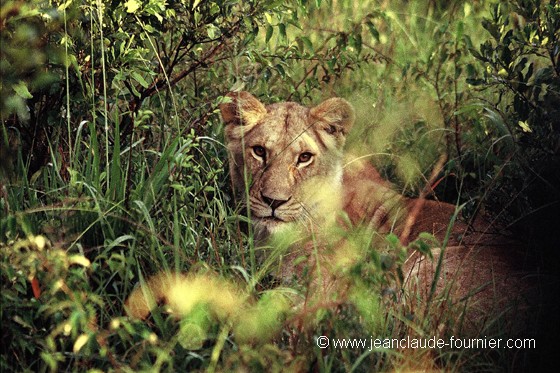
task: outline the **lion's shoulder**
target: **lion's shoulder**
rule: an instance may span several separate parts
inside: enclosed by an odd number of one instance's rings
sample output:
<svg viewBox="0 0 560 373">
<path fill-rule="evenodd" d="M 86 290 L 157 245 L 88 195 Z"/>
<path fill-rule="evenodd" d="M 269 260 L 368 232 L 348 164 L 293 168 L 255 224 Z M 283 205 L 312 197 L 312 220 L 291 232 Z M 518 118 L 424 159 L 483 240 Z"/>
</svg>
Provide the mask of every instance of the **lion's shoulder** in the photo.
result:
<svg viewBox="0 0 560 373">
<path fill-rule="evenodd" d="M 396 191 L 394 185 L 382 177 L 378 171 L 368 159 L 347 155 L 344 168 L 342 189 L 344 210 L 353 225 L 366 225 L 381 233 L 396 233 L 404 244 L 416 238 L 420 233 L 425 232 L 431 233 L 438 239 L 443 240 L 448 232 L 449 225 L 458 214 L 456 206 L 449 203 L 419 198 L 407 198 Z M 452 234 L 449 238 L 453 243 L 467 231 L 469 225 L 459 219 L 453 221 Z"/>
</svg>

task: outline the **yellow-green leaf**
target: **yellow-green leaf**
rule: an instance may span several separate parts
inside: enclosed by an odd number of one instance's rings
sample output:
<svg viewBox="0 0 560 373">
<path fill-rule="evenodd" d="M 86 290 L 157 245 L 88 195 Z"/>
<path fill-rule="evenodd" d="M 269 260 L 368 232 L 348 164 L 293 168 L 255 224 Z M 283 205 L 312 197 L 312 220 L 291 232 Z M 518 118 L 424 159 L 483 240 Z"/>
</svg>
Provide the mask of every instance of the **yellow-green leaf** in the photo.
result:
<svg viewBox="0 0 560 373">
<path fill-rule="evenodd" d="M 518 124 L 525 133 L 530 133 L 534 132 L 532 130 L 526 121 L 519 121 Z"/>
<path fill-rule="evenodd" d="M 14 91 L 16 92 L 18 96 L 25 99 L 29 99 L 33 98 L 32 94 L 29 91 L 25 82 L 21 81 L 18 82 L 18 83 L 13 86 Z"/>
<path fill-rule="evenodd" d="M 81 334 L 76 340 L 73 347 L 73 352 L 76 353 L 80 351 L 83 346 L 87 343 L 89 339 L 89 335 L 85 334 Z"/>
<path fill-rule="evenodd" d="M 135 13 L 140 7 L 140 3 L 136 0 L 129 0 L 123 4 L 125 6 L 128 13 Z"/>
<path fill-rule="evenodd" d="M 87 268 L 88 267 L 91 265 L 91 262 L 85 257 L 81 255 L 72 255 L 68 258 L 70 264 L 77 264 Z"/>
</svg>

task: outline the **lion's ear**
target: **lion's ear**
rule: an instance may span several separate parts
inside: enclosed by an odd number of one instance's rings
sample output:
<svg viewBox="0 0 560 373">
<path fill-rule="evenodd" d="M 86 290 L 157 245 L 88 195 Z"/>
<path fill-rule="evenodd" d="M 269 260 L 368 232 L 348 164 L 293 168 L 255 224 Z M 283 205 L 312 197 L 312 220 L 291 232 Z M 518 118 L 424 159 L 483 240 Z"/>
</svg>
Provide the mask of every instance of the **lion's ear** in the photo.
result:
<svg viewBox="0 0 560 373">
<path fill-rule="evenodd" d="M 341 98 L 330 98 L 310 110 L 311 120 L 320 122 L 321 124 L 328 133 L 333 134 L 339 133 L 346 137 L 354 122 L 355 116 L 353 107 L 349 102 Z"/>
<path fill-rule="evenodd" d="M 221 114 L 223 119 L 226 124 L 243 125 L 255 125 L 266 113 L 266 108 L 259 100 L 249 93 L 244 91 L 240 92 L 231 92 L 226 95 L 232 101 L 220 105 Z"/>
</svg>

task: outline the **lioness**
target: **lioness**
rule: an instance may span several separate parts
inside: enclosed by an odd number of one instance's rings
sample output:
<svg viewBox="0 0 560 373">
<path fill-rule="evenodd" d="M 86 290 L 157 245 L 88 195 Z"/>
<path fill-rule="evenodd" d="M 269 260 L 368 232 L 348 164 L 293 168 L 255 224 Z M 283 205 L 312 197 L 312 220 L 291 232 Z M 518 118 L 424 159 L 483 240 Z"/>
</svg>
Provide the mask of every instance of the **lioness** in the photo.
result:
<svg viewBox="0 0 560 373">
<path fill-rule="evenodd" d="M 366 162 L 345 161 L 343 151 L 346 136 L 354 123 L 354 109 L 345 99 L 332 98 L 313 108 L 307 108 L 292 102 L 287 102 L 265 106 L 248 92 L 230 93 L 231 102 L 221 105 L 221 111 L 226 127 L 226 137 L 229 154 L 230 173 L 234 189 L 238 197 L 247 202 L 257 235 L 262 239 L 290 225 L 300 225 L 309 229 L 330 223 L 343 209 L 354 224 L 368 223 L 371 228 L 383 233 L 390 231 L 402 235 L 405 228 L 408 212 L 415 207 L 417 201 L 404 199 L 392 190 L 388 182 L 384 181 L 373 167 Z M 402 239 L 406 243 L 412 237 L 423 231 L 439 234 L 446 228 L 455 209 L 453 205 L 428 201 L 422 201 L 416 222 Z"/>
<path fill-rule="evenodd" d="M 343 98 L 331 98 L 310 109 L 293 102 L 284 102 L 266 106 L 248 92 L 228 93 L 228 102 L 221 104 L 220 109 L 224 122 L 232 183 L 236 193 L 246 204 L 258 238 L 261 242 L 277 234 L 294 228 L 305 231 L 313 236 L 322 230 L 346 224 L 363 225 L 380 233 L 394 232 L 406 244 L 417 237 L 420 232 L 430 232 L 445 243 L 441 263 L 439 250 L 434 251 L 434 261 L 412 252 L 404 267 L 406 288 L 423 294 L 425 299 L 432 298 L 435 293 L 448 292 L 452 304 L 464 303 L 470 332 L 475 334 L 493 317 L 503 312 L 509 304 L 524 297 L 526 287 L 516 251 L 520 246 L 499 236 L 481 219 L 475 222 L 474 229 L 480 232 L 469 232 L 467 223 L 456 222 L 449 235 L 447 229 L 456 211 L 455 206 L 434 201 L 406 199 L 394 192 L 370 164 L 345 159 L 343 149 L 346 137 L 353 125 L 355 116 L 352 106 Z M 292 268 L 283 268 L 282 272 L 293 275 Z M 293 265 L 288 260 L 284 267 Z M 440 276 L 434 281 L 435 272 Z"/>
</svg>

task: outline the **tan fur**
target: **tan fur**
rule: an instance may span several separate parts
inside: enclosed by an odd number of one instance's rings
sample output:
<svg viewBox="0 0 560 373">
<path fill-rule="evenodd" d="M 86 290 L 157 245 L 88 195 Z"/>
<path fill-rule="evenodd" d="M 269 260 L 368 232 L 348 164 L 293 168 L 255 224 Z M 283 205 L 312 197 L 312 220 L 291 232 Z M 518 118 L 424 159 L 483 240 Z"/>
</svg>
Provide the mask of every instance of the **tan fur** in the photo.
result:
<svg viewBox="0 0 560 373">
<path fill-rule="evenodd" d="M 310 226 L 323 223 L 325 219 L 333 218 L 339 209 L 338 202 L 331 198 L 340 194 L 341 183 L 342 151 L 345 137 L 353 122 L 353 108 L 343 99 L 331 99 L 316 107 L 309 109 L 294 103 L 283 103 L 266 107 L 247 92 L 229 94 L 232 101 L 221 105 L 222 116 L 226 124 L 226 132 L 230 162 L 230 172 L 236 194 L 250 206 L 251 217 L 254 221 L 258 236 L 266 237 L 271 233 L 288 225 Z M 262 156 L 256 153 L 264 152 Z"/>
<path fill-rule="evenodd" d="M 410 215 L 414 211 L 410 233 L 400 237 L 405 245 L 422 232 L 431 232 L 442 242 L 446 241 L 440 271 L 436 271 L 441 250 L 435 250 L 433 261 L 415 252 L 411 253 L 404 267 L 406 288 L 423 296 L 409 300 L 412 307 L 429 307 L 431 301 L 441 294 L 449 294 L 448 300 L 459 309 L 474 311 L 464 313 L 467 317 L 468 329 L 472 332 L 503 310 L 506 304 L 519 302 L 526 288 L 522 263 L 516 259 L 519 245 L 500 237 L 499 232 L 481 218 L 470 227 L 465 222 L 456 221 L 450 235 L 446 234 L 452 217 L 456 211 L 455 206 L 434 201 L 406 199 L 397 194 L 368 162 L 342 158 L 345 138 L 353 124 L 354 114 L 351 104 L 340 98 L 330 99 L 310 109 L 292 102 L 285 102 L 266 106 L 246 91 L 227 95 L 231 101 L 221 105 L 221 112 L 226 125 L 225 133 L 228 146 L 231 177 L 237 196 L 246 203 L 258 237 L 261 241 L 293 228 L 315 238 L 301 241 L 292 247 L 296 253 L 283 264 L 282 272 L 293 275 L 294 258 L 302 254 L 311 257 L 311 246 L 317 246 L 316 232 L 330 231 L 335 221 L 340 225 L 366 226 L 380 233 L 393 232 L 402 235 Z M 322 266 L 335 266 L 331 256 Z M 440 278 L 432 285 L 436 272 Z"/>
</svg>

